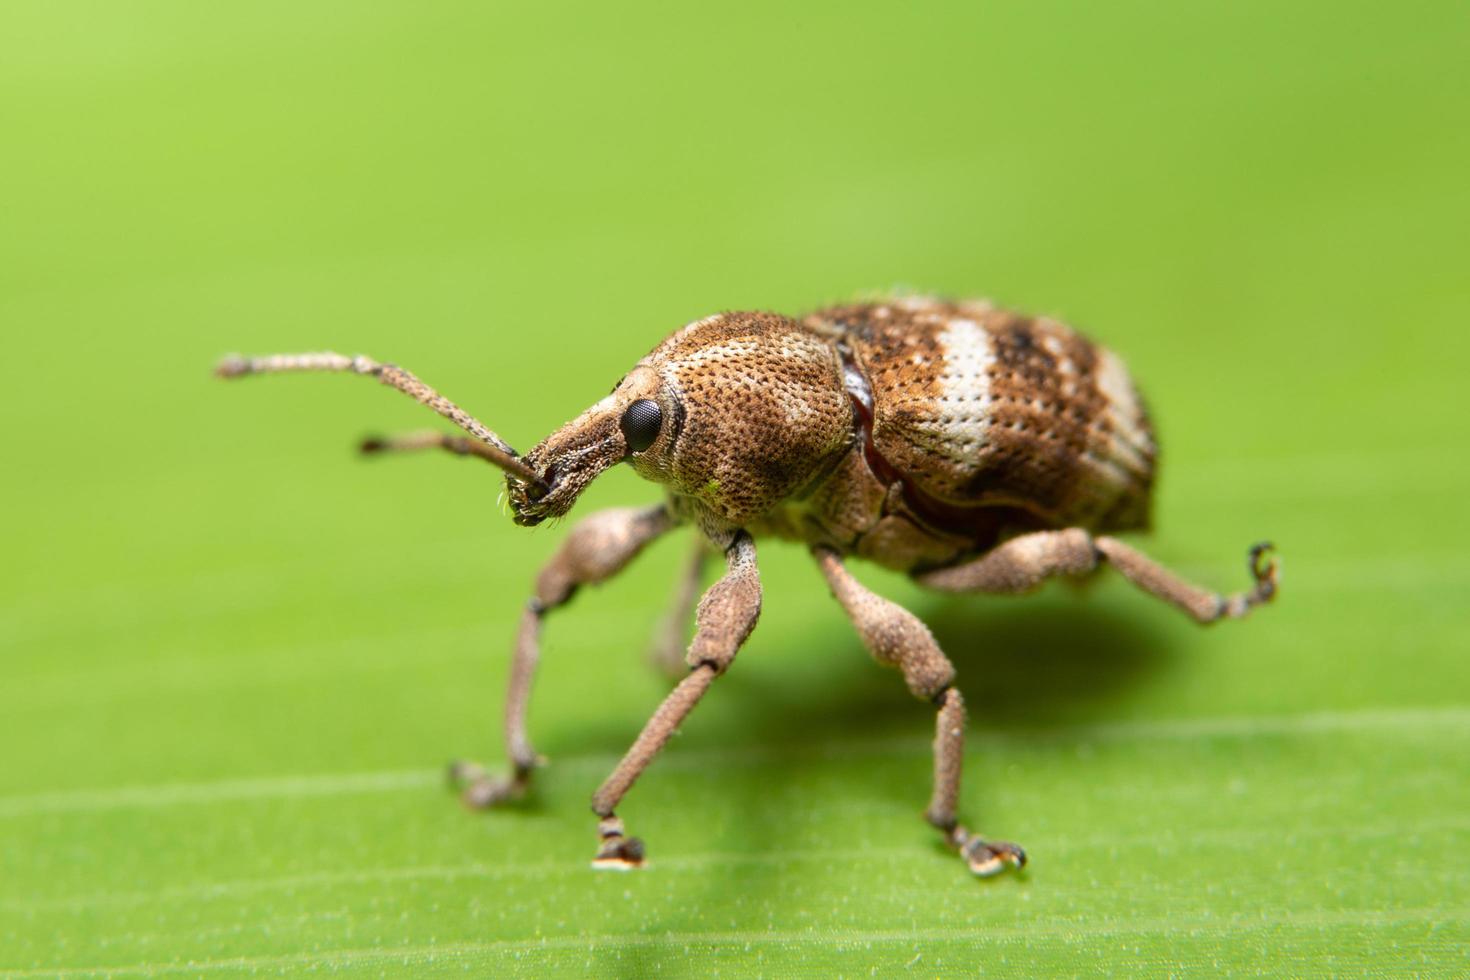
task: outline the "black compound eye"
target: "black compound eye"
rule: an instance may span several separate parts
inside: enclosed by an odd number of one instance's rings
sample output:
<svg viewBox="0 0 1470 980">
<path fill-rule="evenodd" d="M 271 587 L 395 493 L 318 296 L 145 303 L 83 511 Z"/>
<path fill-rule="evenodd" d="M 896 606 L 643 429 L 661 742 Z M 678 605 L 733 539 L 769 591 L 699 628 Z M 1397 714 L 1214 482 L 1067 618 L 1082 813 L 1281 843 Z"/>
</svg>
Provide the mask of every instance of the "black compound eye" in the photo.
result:
<svg viewBox="0 0 1470 980">
<path fill-rule="evenodd" d="M 662 414 L 659 406 L 655 401 L 644 399 L 632 403 L 624 412 L 620 424 L 629 452 L 640 452 L 649 448 L 658 437 L 662 422 Z"/>
</svg>

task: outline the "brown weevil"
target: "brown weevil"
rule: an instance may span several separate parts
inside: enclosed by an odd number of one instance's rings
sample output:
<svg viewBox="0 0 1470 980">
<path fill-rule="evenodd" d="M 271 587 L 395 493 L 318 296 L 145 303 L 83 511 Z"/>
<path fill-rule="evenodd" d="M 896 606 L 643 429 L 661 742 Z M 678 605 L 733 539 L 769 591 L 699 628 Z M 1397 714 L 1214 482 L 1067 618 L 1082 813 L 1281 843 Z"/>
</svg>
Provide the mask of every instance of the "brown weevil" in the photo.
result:
<svg viewBox="0 0 1470 980">
<path fill-rule="evenodd" d="M 941 592 L 1024 593 L 1053 576 L 1084 576 L 1109 563 L 1133 584 L 1204 623 L 1243 616 L 1275 594 L 1277 572 L 1264 544 L 1249 550 L 1250 590 L 1226 596 L 1193 586 L 1109 534 L 1147 528 L 1157 449 L 1148 414 L 1120 359 L 1056 321 L 1022 316 L 983 303 L 906 298 L 823 309 L 799 319 L 766 313 L 732 312 L 707 317 L 678 329 L 622 377 L 612 392 L 522 456 L 477 420 L 401 368 L 331 353 L 226 359 L 217 370 L 222 377 L 289 371 L 334 371 L 370 375 L 439 412 L 469 436 L 426 433 L 362 443 L 366 452 L 439 448 L 484 459 L 505 471 L 514 522 L 527 527 L 567 513 L 594 478 L 621 461 L 668 491 L 656 507 L 603 510 L 576 524 L 538 576 L 516 638 L 504 721 L 510 773 L 498 779 L 472 763 L 452 764 L 451 778 L 470 807 L 487 807 L 523 794 L 538 762 L 524 725 L 543 619 L 583 585 L 602 582 L 623 569 L 648 542 L 681 525 L 694 525 L 700 537 L 656 653 L 676 664 L 707 553 L 723 554 L 726 573 L 700 599 L 682 677 L 592 800 L 601 839 L 596 865 L 627 868 L 642 863 L 644 850 L 615 814 L 619 802 L 739 650 L 755 625 L 762 602 L 754 541 L 763 534 L 804 544 L 873 657 L 902 671 L 910 691 L 937 708 L 933 792 L 925 816 L 978 875 L 1026 863 L 1021 847 L 977 835 L 957 820 L 965 709 L 952 665 L 918 617 L 860 585 L 845 566 L 848 557 L 869 559 Z"/>
</svg>

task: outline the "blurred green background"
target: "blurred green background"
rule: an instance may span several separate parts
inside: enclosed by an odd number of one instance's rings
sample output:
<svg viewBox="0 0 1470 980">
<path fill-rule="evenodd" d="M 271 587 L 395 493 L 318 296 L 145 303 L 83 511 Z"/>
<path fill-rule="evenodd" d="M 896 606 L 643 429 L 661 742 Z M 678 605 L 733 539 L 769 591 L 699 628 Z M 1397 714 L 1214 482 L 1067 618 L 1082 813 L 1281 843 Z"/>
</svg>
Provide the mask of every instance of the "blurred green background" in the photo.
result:
<svg viewBox="0 0 1470 980">
<path fill-rule="evenodd" d="M 743 4 L 8 3 L 0 7 L 0 306 L 5 355 L 0 720 L 0 976 L 298 971 L 607 975 L 1458 974 L 1470 971 L 1470 584 L 1466 384 L 1470 191 L 1470 20 L 1462 3 Z M 565 529 L 518 530 L 498 511 L 495 473 L 449 457 L 360 462 L 355 438 L 432 424 L 422 409 L 356 378 L 286 378 L 224 387 L 208 371 L 222 353 L 339 348 L 404 363 L 524 448 L 593 401 L 671 328 L 721 308 L 803 310 L 869 290 L 903 287 L 995 300 L 1073 321 L 1125 355 L 1150 397 L 1165 449 L 1152 553 L 1205 583 L 1242 587 L 1244 547 L 1269 535 L 1284 553 L 1281 601 L 1252 620 L 1204 632 L 1110 576 L 1082 595 L 1055 586 L 1028 600 L 938 598 L 871 568 L 864 580 L 925 616 L 959 666 L 974 718 L 963 806 L 974 824 L 1031 850 L 1027 874 L 975 882 L 923 825 L 932 714 L 867 657 L 801 549 L 766 543 L 764 619 L 737 663 L 620 810 L 652 850 L 646 872 L 594 875 L 587 799 L 665 690 L 643 653 L 687 545 L 671 538 L 549 623 L 531 731 L 551 761 L 533 801 L 502 814 L 466 815 L 439 785 L 439 765 L 454 754 L 500 760 L 499 711 L 513 627 L 531 580 Z M 656 491 L 621 469 L 600 480 L 576 511 L 655 499 Z"/>
</svg>

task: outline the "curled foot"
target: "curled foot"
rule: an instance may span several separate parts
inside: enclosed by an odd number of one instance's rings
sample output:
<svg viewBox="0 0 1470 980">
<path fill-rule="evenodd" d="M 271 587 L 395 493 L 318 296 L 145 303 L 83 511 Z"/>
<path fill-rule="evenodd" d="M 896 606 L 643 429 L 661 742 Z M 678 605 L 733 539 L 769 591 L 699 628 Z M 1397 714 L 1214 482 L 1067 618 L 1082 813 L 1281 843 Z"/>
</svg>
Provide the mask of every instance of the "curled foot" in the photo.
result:
<svg viewBox="0 0 1470 980">
<path fill-rule="evenodd" d="M 599 824 L 599 832 L 602 842 L 598 852 L 592 863 L 593 868 L 601 870 L 630 870 L 642 866 L 645 859 L 644 843 L 639 838 L 625 836 L 621 820 L 613 815 L 601 820 Z"/>
<path fill-rule="evenodd" d="M 1269 541 L 1255 544 L 1248 552 L 1247 563 L 1254 584 L 1251 590 L 1221 599 L 1220 616 L 1234 618 L 1242 617 L 1255 607 L 1268 602 L 1275 596 L 1277 589 L 1278 567 L 1273 555 L 1274 547 Z"/>
<path fill-rule="evenodd" d="M 977 836 L 973 836 L 961 828 L 955 828 L 950 837 L 950 841 L 973 873 L 978 876 L 985 877 L 996 875 L 1010 867 L 1023 868 L 1027 862 L 1025 851 L 1017 844 L 1001 841 L 988 841 Z"/>
<path fill-rule="evenodd" d="M 1276 592 L 1278 570 L 1276 561 L 1273 555 L 1275 548 L 1271 542 L 1262 542 L 1253 546 L 1248 552 L 1248 565 L 1255 584 L 1255 593 L 1260 596 L 1261 601 L 1269 600 Z"/>
<path fill-rule="evenodd" d="M 484 809 L 524 796 L 529 785 L 531 770 L 516 768 L 509 777 L 494 777 L 482 766 L 474 762 L 455 760 L 448 765 L 447 776 L 450 788 L 458 792 L 462 802 L 467 808 L 475 810 Z"/>
</svg>

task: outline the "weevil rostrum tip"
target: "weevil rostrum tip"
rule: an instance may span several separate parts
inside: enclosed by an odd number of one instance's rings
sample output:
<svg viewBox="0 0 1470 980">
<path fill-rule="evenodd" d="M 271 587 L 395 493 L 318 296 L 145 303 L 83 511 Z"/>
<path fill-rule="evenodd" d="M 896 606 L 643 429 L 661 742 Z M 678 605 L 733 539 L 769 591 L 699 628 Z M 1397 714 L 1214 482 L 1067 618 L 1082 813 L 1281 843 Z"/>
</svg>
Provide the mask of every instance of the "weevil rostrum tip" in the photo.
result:
<svg viewBox="0 0 1470 980">
<path fill-rule="evenodd" d="M 988 304 L 907 297 L 826 308 L 797 319 L 765 312 L 727 312 L 676 329 L 620 379 L 612 391 L 523 455 L 464 410 L 403 369 L 364 357 L 325 353 L 225 359 L 217 370 L 222 377 L 294 371 L 346 372 L 372 376 L 435 410 L 465 434 L 430 432 L 363 441 L 367 453 L 438 449 L 485 460 L 504 470 L 511 517 L 523 527 L 566 515 L 596 476 L 620 462 L 667 490 L 661 504 L 597 512 L 574 524 L 535 581 L 516 636 L 504 724 L 510 772 L 498 778 L 474 763 L 454 763 L 448 773 L 466 805 L 478 809 L 521 796 L 540 762 L 527 735 L 526 716 L 543 620 L 581 587 L 614 577 L 651 541 L 681 526 L 695 528 L 697 542 L 655 643 L 655 659 L 683 674 L 592 800 L 600 841 L 594 866 L 629 868 L 643 863 L 644 847 L 615 814 L 621 799 L 740 650 L 756 623 L 762 600 L 755 541 L 775 537 L 807 546 L 832 593 L 877 661 L 900 670 L 911 693 L 936 707 L 933 791 L 925 816 L 977 876 L 1026 864 L 1021 847 L 971 832 L 957 815 L 966 710 L 953 667 L 926 626 L 910 612 L 862 586 L 847 565 L 855 557 L 906 573 L 922 586 L 949 593 L 1026 593 L 1055 576 L 1088 576 L 1108 564 L 1141 589 L 1204 623 L 1243 616 L 1276 594 L 1276 567 L 1265 544 L 1250 550 L 1251 588 L 1229 596 L 1194 586 L 1112 535 L 1147 528 L 1158 452 L 1148 413 L 1121 359 L 1055 320 L 1020 315 Z M 711 555 L 723 557 L 725 572 L 699 599 L 702 569 Z M 682 643 L 691 613 L 696 623 L 692 642 Z"/>
</svg>

